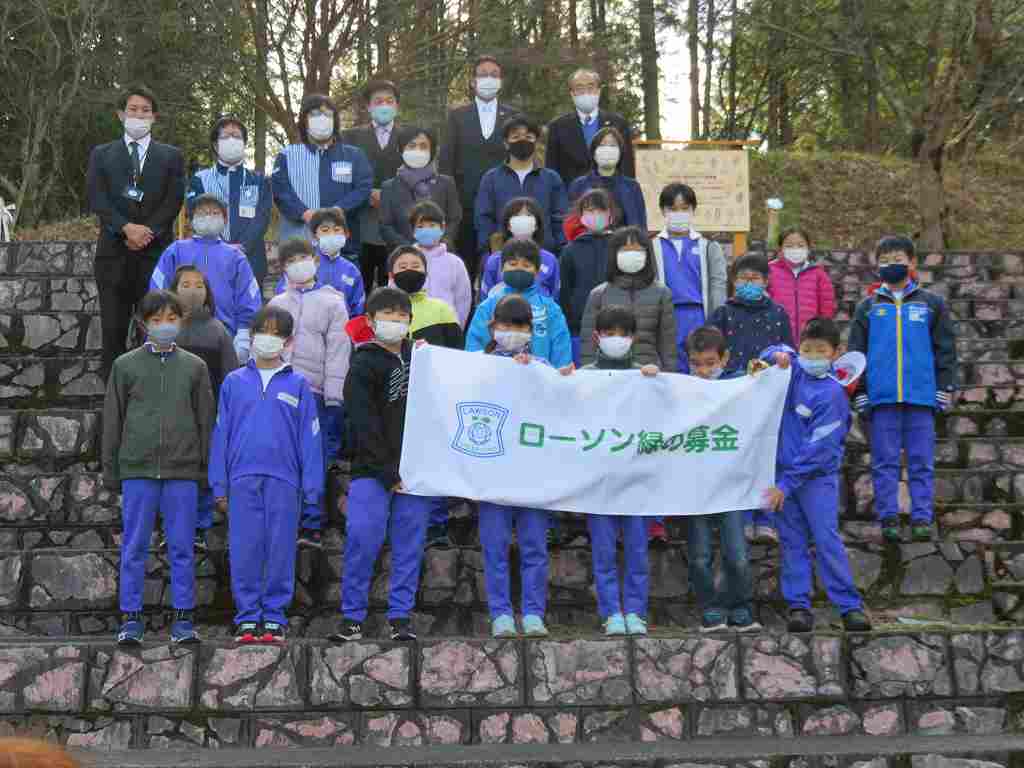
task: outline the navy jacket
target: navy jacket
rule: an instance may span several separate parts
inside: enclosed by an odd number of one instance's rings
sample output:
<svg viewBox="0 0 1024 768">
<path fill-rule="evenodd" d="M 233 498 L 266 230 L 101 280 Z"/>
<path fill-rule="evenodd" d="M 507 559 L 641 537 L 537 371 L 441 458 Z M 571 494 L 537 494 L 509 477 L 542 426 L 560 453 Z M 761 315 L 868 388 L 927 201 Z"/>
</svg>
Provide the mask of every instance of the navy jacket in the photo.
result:
<svg viewBox="0 0 1024 768">
<path fill-rule="evenodd" d="M 561 283 L 560 302 L 572 336 L 579 336 L 582 319 L 587 302 L 592 290 L 599 284 L 606 282 L 608 274 L 608 237 L 587 232 L 567 245 L 562 254 L 561 261 Z"/>
<path fill-rule="evenodd" d="M 713 312 L 709 322 L 720 329 L 726 337 L 730 357 L 727 370 L 745 372 L 749 361 L 758 358 L 762 350 L 775 345 L 782 344 L 792 347 L 793 343 L 788 315 L 782 307 L 766 297 L 755 303 L 749 303 L 734 297 Z"/>
<path fill-rule="evenodd" d="M 617 208 L 615 226 L 636 226 L 647 232 L 647 220 L 645 203 L 642 189 L 636 180 L 618 173 L 606 178 L 595 172 L 591 172 L 572 181 L 568 190 L 568 197 L 570 204 L 574 204 L 583 194 L 592 189 L 603 188 L 610 194 Z"/>
<path fill-rule="evenodd" d="M 565 237 L 562 227 L 568 205 L 566 191 L 560 177 L 554 171 L 538 166 L 528 173 L 522 183 L 516 173 L 505 163 L 486 172 L 481 181 L 475 204 L 475 225 L 479 254 L 490 253 L 489 242 L 491 235 L 501 229 L 500 223 L 504 206 L 514 198 L 524 196 L 534 198 L 544 213 L 544 237 L 543 248 L 557 254 L 565 243 Z"/>
</svg>

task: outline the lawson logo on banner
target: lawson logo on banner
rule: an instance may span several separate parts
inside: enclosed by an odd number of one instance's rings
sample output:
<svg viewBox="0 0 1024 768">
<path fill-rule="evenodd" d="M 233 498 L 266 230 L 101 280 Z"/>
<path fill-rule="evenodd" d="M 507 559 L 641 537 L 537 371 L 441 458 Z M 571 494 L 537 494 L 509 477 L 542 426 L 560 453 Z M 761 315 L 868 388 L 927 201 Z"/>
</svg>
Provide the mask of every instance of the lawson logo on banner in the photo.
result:
<svg viewBox="0 0 1024 768">
<path fill-rule="evenodd" d="M 525 366 L 505 358 L 425 346 L 413 351 L 400 474 L 409 493 L 432 496 L 453 496 L 505 504 L 574 512 L 631 515 L 689 515 L 759 507 L 764 490 L 774 485 L 775 456 L 781 415 L 791 373 L 773 368 L 755 377 L 711 382 L 670 373 L 647 378 L 634 371 L 579 371 L 565 378 L 541 362 Z"/>
</svg>

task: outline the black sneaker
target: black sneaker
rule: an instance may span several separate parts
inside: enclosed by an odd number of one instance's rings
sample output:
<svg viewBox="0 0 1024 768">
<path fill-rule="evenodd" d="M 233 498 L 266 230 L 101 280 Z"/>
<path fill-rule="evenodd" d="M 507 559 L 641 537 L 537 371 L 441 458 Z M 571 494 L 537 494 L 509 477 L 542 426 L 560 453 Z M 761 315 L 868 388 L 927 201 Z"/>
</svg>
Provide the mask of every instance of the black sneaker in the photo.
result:
<svg viewBox="0 0 1024 768">
<path fill-rule="evenodd" d="M 342 620 L 341 626 L 338 632 L 331 634 L 328 639 L 334 642 L 345 642 L 358 640 L 362 639 L 362 623 L 348 618 Z"/>
<path fill-rule="evenodd" d="M 249 644 L 258 642 L 260 637 L 260 632 L 259 625 L 255 622 L 243 622 L 235 626 L 234 635 L 235 642 L 242 644 Z"/>
<path fill-rule="evenodd" d="M 872 626 L 870 621 L 862 611 L 856 610 L 849 612 L 843 616 L 843 623 L 845 631 L 852 632 L 868 632 L 872 630 Z"/>
<path fill-rule="evenodd" d="M 263 643 L 283 643 L 286 639 L 286 626 L 276 622 L 264 622 L 260 639 Z"/>
<path fill-rule="evenodd" d="M 198 554 L 204 554 L 208 552 L 208 545 L 206 539 L 205 531 L 197 530 L 194 539 L 194 552 Z"/>
<path fill-rule="evenodd" d="M 390 621 L 391 633 L 391 639 L 394 641 L 413 641 L 418 638 L 412 627 L 410 619 L 395 619 Z"/>
<path fill-rule="evenodd" d="M 812 612 L 806 609 L 795 608 L 790 611 L 787 626 L 787 631 L 791 633 L 807 633 L 813 631 L 814 625 L 814 616 Z"/>
<path fill-rule="evenodd" d="M 322 537 L 320 530 L 306 529 L 302 529 L 297 540 L 297 544 L 299 548 L 310 548 L 319 550 L 323 549 Z"/>
</svg>

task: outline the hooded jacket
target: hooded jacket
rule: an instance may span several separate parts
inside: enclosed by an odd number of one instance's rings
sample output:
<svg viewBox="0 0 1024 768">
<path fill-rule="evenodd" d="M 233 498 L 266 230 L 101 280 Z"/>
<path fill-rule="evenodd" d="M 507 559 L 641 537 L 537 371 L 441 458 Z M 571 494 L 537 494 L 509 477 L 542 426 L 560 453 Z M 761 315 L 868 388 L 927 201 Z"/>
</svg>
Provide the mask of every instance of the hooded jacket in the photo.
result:
<svg viewBox="0 0 1024 768">
<path fill-rule="evenodd" d="M 563 312 L 555 300 L 544 294 L 536 284 L 520 294 L 530 303 L 533 314 L 533 332 L 530 345 L 532 354 L 547 361 L 557 369 L 572 363 L 571 337 Z M 466 351 L 484 351 L 491 340 L 490 324 L 497 303 L 503 296 L 515 292 L 506 286 L 502 285 L 496 287 L 488 298 L 478 306 L 466 336 Z"/>
<path fill-rule="evenodd" d="M 705 318 L 710 318 L 717 309 L 725 304 L 727 296 L 727 264 L 723 249 L 719 243 L 708 240 L 699 232 L 691 230 L 688 237 L 698 240 L 701 281 L 701 289 Z M 662 240 L 670 240 L 667 231 L 663 231 L 658 234 L 653 243 L 653 249 L 656 268 L 657 280 L 663 284 L 665 283 L 665 271 L 662 250 Z"/>
<path fill-rule="evenodd" d="M 408 341 L 403 342 L 400 354 L 392 353 L 374 340 L 356 348 L 344 387 L 345 411 L 345 448 L 351 460 L 352 478 L 367 477 L 377 479 L 389 490 L 400 481 L 399 464 L 401 454 L 408 389 L 412 344 Z"/>
<path fill-rule="evenodd" d="M 541 262 L 536 278 L 537 284 L 545 294 L 557 300 L 560 296 L 561 276 L 561 270 L 558 257 L 549 251 L 541 248 L 540 252 Z M 501 250 L 488 255 L 481 278 L 480 291 L 481 296 L 489 296 L 496 287 L 503 286 L 501 256 Z"/>
<path fill-rule="evenodd" d="M 410 295 L 412 307 L 412 321 L 410 327 L 410 337 L 414 340 L 423 340 L 431 344 L 461 351 L 464 343 L 462 329 L 450 305 L 445 301 L 429 296 L 425 289 Z"/>
<path fill-rule="evenodd" d="M 781 306 L 765 296 L 756 302 L 747 302 L 734 296 L 711 316 L 709 323 L 717 327 L 725 336 L 730 355 L 727 370 L 745 372 L 749 361 L 757 358 L 764 349 L 781 343 L 793 348 L 789 318 Z"/>
<path fill-rule="evenodd" d="M 834 317 L 836 306 L 834 288 L 825 267 L 818 263 L 808 261 L 795 274 L 791 264 L 780 256 L 769 263 L 768 295 L 785 310 L 790 320 L 791 337 L 797 343 L 803 328 L 810 319 L 817 317 L 830 318 Z"/>
</svg>

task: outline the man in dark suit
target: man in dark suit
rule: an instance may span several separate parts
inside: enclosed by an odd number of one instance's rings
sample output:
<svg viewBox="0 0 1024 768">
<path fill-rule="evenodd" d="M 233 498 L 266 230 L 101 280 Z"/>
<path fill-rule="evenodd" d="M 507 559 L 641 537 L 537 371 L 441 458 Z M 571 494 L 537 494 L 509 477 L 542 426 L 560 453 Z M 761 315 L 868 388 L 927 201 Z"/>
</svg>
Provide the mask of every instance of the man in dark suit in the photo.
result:
<svg viewBox="0 0 1024 768">
<path fill-rule="evenodd" d="M 398 127 L 396 121 L 400 97 L 398 87 L 390 80 L 371 80 L 363 89 L 362 96 L 371 120 L 369 125 L 353 128 L 343 133 L 341 142 L 359 147 L 366 155 L 373 169 L 374 181 L 369 204 L 361 209 L 359 223 L 362 242 L 362 251 L 359 257 L 365 290 L 369 293 L 375 284 L 381 286 L 388 285 L 387 262 L 388 252 L 380 231 L 379 220 L 381 189 L 384 182 L 394 177 L 402 163 L 402 148 L 397 144 Z"/>
<path fill-rule="evenodd" d="M 100 223 L 94 270 L 97 283 L 102 329 L 104 374 L 109 373 L 113 361 L 124 351 L 132 311 L 147 291 L 152 271 L 164 249 L 174 240 L 174 224 L 185 195 L 185 174 L 183 156 L 178 148 L 151 140 L 151 128 L 157 117 L 157 100 L 147 88 L 140 86 L 125 90 L 117 113 L 124 126 L 124 137 L 93 148 L 88 165 L 87 190 L 90 209 L 98 216 Z"/>
<path fill-rule="evenodd" d="M 457 246 L 473 281 L 480 269 L 473 211 L 481 179 L 486 171 L 503 163 L 507 156 L 501 128 L 508 118 L 518 113 L 518 109 L 498 101 L 502 72 L 501 66 L 495 58 L 486 55 L 478 58 L 474 65 L 474 102 L 450 111 L 444 143 L 439 154 L 438 171 L 454 178 L 459 191 L 464 214 L 461 223 Z"/>
<path fill-rule="evenodd" d="M 569 87 L 576 109 L 572 112 L 558 117 L 549 124 L 546 151 L 545 166 L 559 173 L 566 188 L 578 177 L 588 174 L 592 169 L 591 141 L 599 129 L 608 126 L 615 127 L 625 138 L 620 169 L 621 174 L 630 177 L 635 177 L 635 157 L 630 126 L 622 116 L 598 109 L 601 85 L 599 74 L 591 70 L 579 69 L 569 79 Z"/>
</svg>

